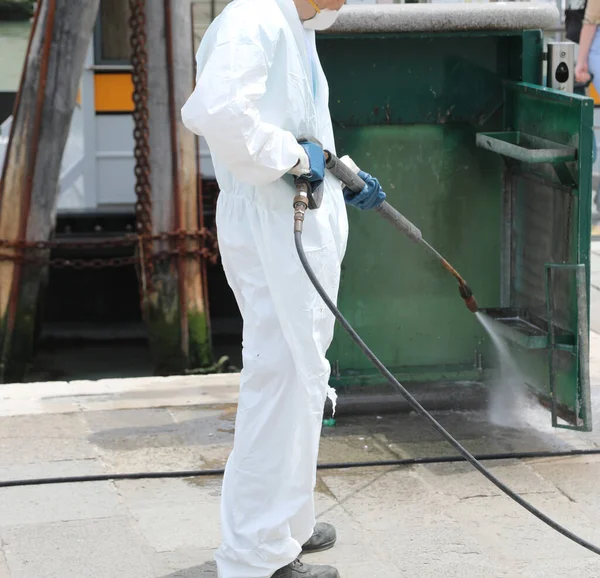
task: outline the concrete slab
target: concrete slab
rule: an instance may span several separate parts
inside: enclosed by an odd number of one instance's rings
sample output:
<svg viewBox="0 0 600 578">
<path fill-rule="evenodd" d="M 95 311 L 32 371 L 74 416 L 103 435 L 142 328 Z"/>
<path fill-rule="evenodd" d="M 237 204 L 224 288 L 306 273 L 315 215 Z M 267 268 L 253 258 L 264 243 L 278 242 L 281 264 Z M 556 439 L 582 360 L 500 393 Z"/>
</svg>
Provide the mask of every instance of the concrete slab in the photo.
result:
<svg viewBox="0 0 600 578">
<path fill-rule="evenodd" d="M 214 561 L 210 561 L 190 568 L 182 569 L 161 578 L 218 578 L 216 564 Z"/>
<path fill-rule="evenodd" d="M 157 553 L 191 548 L 208 549 L 217 548 L 220 542 L 219 514 L 221 478 L 199 478 L 186 480 L 148 480 L 141 482 L 127 482 L 119 483 L 119 491 L 146 541 Z"/>
<path fill-rule="evenodd" d="M 442 560 L 447 568 L 454 567 L 458 570 L 463 563 L 470 566 L 473 559 L 481 556 L 474 539 L 463 532 L 459 524 L 445 516 L 437 501 L 435 493 L 428 495 L 428 503 L 415 510 L 409 486 L 396 486 L 400 472 L 391 472 L 379 479 L 366 489 L 342 501 L 340 505 L 319 518 L 335 523 L 338 528 L 339 542 L 333 550 L 314 556 L 315 562 L 334 564 L 341 571 L 343 576 L 447 576 L 453 574 L 439 571 L 443 568 L 439 564 L 435 570 L 431 569 L 433 563 Z M 386 495 L 385 506 L 380 502 L 380 512 L 369 509 L 370 503 L 363 509 L 358 502 L 363 499 L 370 501 L 371 492 L 378 485 L 377 492 L 383 487 L 393 490 Z M 493 562 L 488 560 L 477 565 L 479 570 L 493 568 Z M 327 477 L 327 482 L 333 487 L 338 476 Z M 396 509 L 397 499 L 402 502 L 402 506 Z M 361 551 L 361 556 L 357 557 L 355 551 Z M 478 576 L 496 574 L 488 572 Z M 378 523 L 372 524 L 376 517 Z M 367 570 L 372 567 L 373 574 Z"/>
<path fill-rule="evenodd" d="M 503 493 L 493 484 L 485 478 L 468 463 L 455 463 L 453 464 L 435 464 L 423 466 L 417 466 L 416 470 L 423 480 L 429 484 L 433 490 L 458 499 L 466 499 L 478 496 L 499 496 Z M 539 493 L 558 494 L 556 486 L 541 476 L 526 464 L 513 460 L 503 460 L 494 462 L 486 463 L 487 469 L 504 483 L 520 494 Z"/>
<path fill-rule="evenodd" d="M 345 510 L 357 520 L 369 520 L 370 530 L 390 530 L 397 531 L 398 520 L 410 515 L 421 516 L 425 511 L 431 513 L 437 506 L 441 512 L 442 509 L 430 487 L 411 469 L 390 470 L 392 471 L 346 472 L 332 475 L 322 474 L 323 478 L 337 500 L 342 503 Z M 384 495 L 385 501 L 381 500 Z"/>
<path fill-rule="evenodd" d="M 0 552 L 0 578 L 11 578 L 11 576 L 9 570 L 4 553 L 1 549 Z"/>
<path fill-rule="evenodd" d="M 130 409 L 107 411 L 83 412 L 81 417 L 85 422 L 91 434 L 103 434 L 106 432 L 112 432 L 114 437 L 124 432 L 141 432 L 141 428 L 149 428 L 153 429 L 163 425 L 172 424 L 174 421 L 170 411 L 165 408 L 151 408 L 149 409 Z"/>
<path fill-rule="evenodd" d="M 94 433 L 89 437 L 90 441 L 101 449 L 112 450 L 133 450 L 149 447 L 193 447 L 200 446 L 206 443 L 213 443 L 209 433 L 217 434 L 222 441 L 233 442 L 233 425 L 229 422 L 225 422 L 216 415 L 211 416 L 209 420 L 199 419 L 176 422 L 170 412 L 166 410 L 150 409 L 148 410 L 132 410 L 112 412 L 117 421 L 109 424 L 100 419 L 93 418 L 92 426 Z M 89 415 L 95 416 L 96 412 Z"/>
<path fill-rule="evenodd" d="M 104 467 L 101 461 L 96 458 L 89 458 L 78 460 L 64 460 L 22 464 L 4 465 L 0 466 L 0 480 L 9 480 L 32 479 L 54 477 L 74 476 L 91 475 L 105 473 Z"/>
<path fill-rule="evenodd" d="M 511 500 L 505 497 L 476 497 L 446 504 L 445 513 L 475 537 L 482 552 L 489 556 L 500 556 L 517 564 L 522 564 L 536 560 L 572 560 L 577 561 L 596 558 L 597 556 L 552 530 L 521 508 Z M 577 504 L 572 502 L 563 495 L 529 494 L 526 499 L 542 511 L 572 531 L 595 543 L 600 543 L 600 529 Z"/>
<path fill-rule="evenodd" d="M 365 434 L 361 435 L 348 435 L 328 436 L 321 439 L 319 454 L 319 463 L 336 463 L 354 461 L 374 461 L 393 460 L 396 456 L 391 450 L 377 440 L 373 435 Z"/>
<path fill-rule="evenodd" d="M 428 457 L 457 456 L 458 454 L 457 450 L 447 442 L 442 440 L 436 442 L 434 441 L 407 443 L 387 443 L 387 439 L 382 435 L 380 439 L 399 459 L 407 458 Z M 477 455 L 484 454 L 502 453 L 505 449 L 494 439 L 486 437 L 481 439 L 473 439 L 459 440 L 461 444 L 470 452 Z"/>
<path fill-rule="evenodd" d="M 37 463 L 51 461 L 91 459 L 97 457 L 93 447 L 84 439 L 74 438 L 55 438 L 41 437 L 39 438 L 21 438 L 17 440 L 13 438 L 0 438 L 0 465 L 7 465 Z"/>
<path fill-rule="evenodd" d="M 93 432 L 88 439 L 95 447 L 103 462 L 109 470 L 122 472 L 151 471 L 193 470 L 201 468 L 218 469 L 223 467 L 231 450 L 233 439 L 233 425 L 230 417 L 231 411 L 223 418 L 223 410 L 209 409 L 202 411 L 197 409 L 188 413 L 180 412 L 175 415 L 169 409 L 155 409 L 127 410 L 93 412 L 85 415 Z M 221 442 L 216 445 L 213 441 Z"/>
<path fill-rule="evenodd" d="M 131 511 L 150 509 L 158 505 L 166 506 L 205 500 L 204 494 L 213 497 L 220 497 L 222 477 L 202 477 L 200 478 L 169 479 L 125 480 L 115 482 L 116 490 Z"/>
<path fill-rule="evenodd" d="M 196 447 L 168 447 L 147 447 L 134 450 L 110 450 L 98 449 L 99 456 L 107 471 L 120 473 L 161 472 L 204 469 L 209 467 Z"/>
<path fill-rule="evenodd" d="M 120 502 L 112 484 L 108 482 L 94 482 L 95 483 L 64 484 L 45 486 L 34 486 L 7 488 L 0 489 L 0 527 L 19 526 L 30 524 L 39 524 L 75 520 L 113 517 L 124 513 L 124 508 Z"/>
<path fill-rule="evenodd" d="M 203 550 L 196 548 L 182 549 L 172 551 L 159 553 L 155 556 L 162 569 L 161 577 L 184 578 L 188 577 L 191 578 L 207 578 L 210 576 L 217 578 L 216 565 L 213 560 L 214 556 L 214 549 Z"/>
<path fill-rule="evenodd" d="M 150 509 L 135 510 L 133 514 L 138 527 L 146 542 L 157 552 L 167 552 L 183 548 L 215 549 L 219 546 L 221 539 L 219 519 L 219 499 L 217 498 L 210 503 L 199 501 L 187 504 L 172 504 L 168 506 L 157 505 Z"/>
<path fill-rule="evenodd" d="M 598 498 L 599 490 L 598 480 L 600 480 L 600 456 L 576 458 L 554 458 L 542 462 L 530 461 L 529 466 L 545 479 L 551 482 L 562 492 L 572 500 L 580 502 L 586 498 L 590 498 L 600 506 Z"/>
<path fill-rule="evenodd" d="M 129 526 L 128 518 L 112 518 L 99 520 L 84 520 L 13 527 L 2 531 L 2 538 L 12 578 L 155 578 L 156 572 L 152 563 L 152 554 Z"/>
<path fill-rule="evenodd" d="M 0 417 L 0 438 L 84 438 L 88 432 L 88 427 L 82 415 L 78 413 L 73 414 L 8 416 L 9 417 Z"/>
<path fill-rule="evenodd" d="M 560 559 L 546 560 L 540 559 L 517 565 L 518 576 L 530 578 L 546 578 L 562 576 L 575 576 L 578 578 L 596 578 L 599 574 L 599 564 L 597 558 L 588 558 L 582 559 Z"/>
</svg>

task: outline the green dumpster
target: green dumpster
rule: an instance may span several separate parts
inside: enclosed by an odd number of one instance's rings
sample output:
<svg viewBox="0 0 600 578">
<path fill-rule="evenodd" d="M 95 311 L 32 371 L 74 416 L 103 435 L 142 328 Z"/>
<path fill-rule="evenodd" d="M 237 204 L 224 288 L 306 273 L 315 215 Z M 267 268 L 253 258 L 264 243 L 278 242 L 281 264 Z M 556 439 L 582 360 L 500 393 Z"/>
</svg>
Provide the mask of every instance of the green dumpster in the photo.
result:
<svg viewBox="0 0 600 578">
<path fill-rule="evenodd" d="M 330 84 L 330 104 L 339 155 L 348 154 L 362 168 L 379 178 L 392 204 L 421 229 L 425 238 L 455 266 L 471 286 L 480 305 L 510 347 L 526 377 L 527 388 L 551 411 L 554 426 L 591 429 L 588 366 L 591 209 L 592 99 L 542 87 L 544 53 L 543 28 L 554 25 L 559 13 L 549 4 L 512 3 L 480 5 L 390 5 L 345 7 L 335 27 L 318 38 L 321 60 Z M 409 242 L 375 214 L 349 209 L 350 235 L 338 305 L 369 345 L 401 381 L 425 387 L 432 384 L 465 384 L 488 381 L 497 370 L 497 356 L 482 326 L 459 297 L 455 282 L 421 246 Z M 332 385 L 342 390 L 357 387 L 375 390 L 382 378 L 339 328 L 328 356 L 332 365 Z"/>
</svg>

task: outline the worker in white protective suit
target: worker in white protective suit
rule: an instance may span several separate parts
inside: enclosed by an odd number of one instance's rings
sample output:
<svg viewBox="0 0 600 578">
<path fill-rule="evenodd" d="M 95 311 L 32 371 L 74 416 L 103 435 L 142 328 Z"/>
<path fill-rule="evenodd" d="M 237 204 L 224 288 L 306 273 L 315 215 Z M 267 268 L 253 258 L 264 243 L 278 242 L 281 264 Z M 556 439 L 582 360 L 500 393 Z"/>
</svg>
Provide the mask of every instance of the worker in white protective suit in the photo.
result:
<svg viewBox="0 0 600 578">
<path fill-rule="evenodd" d="M 363 173 L 368 185 L 356 196 L 342 188 L 338 180 L 325 173 L 323 148 L 310 142 L 298 143 L 303 137 L 316 140 L 326 149 L 335 152 L 331 119 L 328 109 L 328 86 L 316 52 L 314 31 L 332 25 L 345 0 L 234 0 L 207 30 L 197 55 L 197 87 L 181 111 L 183 120 L 188 129 L 204 137 L 209 145 L 220 190 L 216 220 L 223 267 L 243 317 L 243 365 L 233 451 L 228 460 L 223 484 L 221 513 L 222 544 L 216 554 L 219 578 L 339 578 L 333 567 L 304 564 L 297 558 L 303 553 L 331 548 L 337 539 L 334 527 L 324 523 L 315 524 L 313 497 L 320 434 L 330 372 L 325 355 L 333 337 L 334 319 L 304 273 L 294 245 L 293 218 L 294 179 L 301 176 L 324 188 L 321 208 L 306 212 L 303 240 L 310 264 L 333 300 L 337 295 L 348 230 L 345 202 L 369 209 L 381 203 L 385 196 L 376 180 Z"/>
</svg>

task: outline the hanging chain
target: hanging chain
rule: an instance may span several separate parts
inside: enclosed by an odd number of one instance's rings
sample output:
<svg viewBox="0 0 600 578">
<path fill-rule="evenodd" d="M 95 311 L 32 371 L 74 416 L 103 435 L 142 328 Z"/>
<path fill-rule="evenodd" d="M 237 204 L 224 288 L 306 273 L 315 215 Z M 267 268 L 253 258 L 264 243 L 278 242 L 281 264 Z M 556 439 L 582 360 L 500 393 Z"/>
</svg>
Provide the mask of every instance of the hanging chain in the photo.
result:
<svg viewBox="0 0 600 578">
<path fill-rule="evenodd" d="M 146 32 L 146 0 L 129 0 L 131 13 L 130 20 L 131 63 L 133 68 L 132 77 L 134 88 L 133 98 L 134 102 L 134 110 L 133 114 L 135 147 L 134 151 L 135 161 L 136 225 L 138 234 L 141 238 L 140 252 L 143 257 L 142 270 L 145 282 L 141 285 L 148 290 L 152 289 L 153 267 L 152 255 L 153 251 L 152 234 L 152 204 L 149 157 L 150 153 L 149 138 L 148 81 L 148 71 L 147 67 L 148 57 L 146 46 L 147 39 Z"/>
</svg>

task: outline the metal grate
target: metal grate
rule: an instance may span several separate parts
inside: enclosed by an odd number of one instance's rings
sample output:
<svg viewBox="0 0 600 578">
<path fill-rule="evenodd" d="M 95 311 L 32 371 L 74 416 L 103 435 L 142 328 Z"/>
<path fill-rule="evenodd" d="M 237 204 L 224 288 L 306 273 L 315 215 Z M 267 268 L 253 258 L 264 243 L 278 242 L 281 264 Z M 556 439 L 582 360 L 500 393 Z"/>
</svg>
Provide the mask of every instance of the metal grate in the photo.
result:
<svg viewBox="0 0 600 578">
<path fill-rule="evenodd" d="M 547 263 L 568 263 L 572 249 L 573 238 L 572 223 L 576 198 L 559 185 L 552 186 L 531 175 L 513 174 L 511 180 L 513 236 L 511 266 L 511 306 L 528 311 L 532 314 L 542 318 L 546 318 L 546 274 L 545 267 Z M 573 294 L 573 275 L 565 274 L 555 275 L 550 289 L 556 309 L 553 314 L 556 324 L 565 329 L 574 329 L 573 308 L 570 300 Z"/>
</svg>

